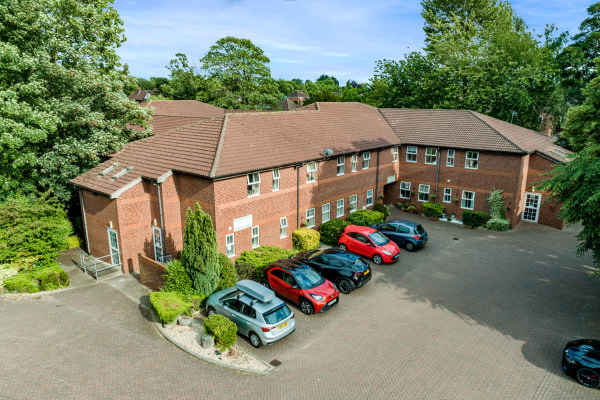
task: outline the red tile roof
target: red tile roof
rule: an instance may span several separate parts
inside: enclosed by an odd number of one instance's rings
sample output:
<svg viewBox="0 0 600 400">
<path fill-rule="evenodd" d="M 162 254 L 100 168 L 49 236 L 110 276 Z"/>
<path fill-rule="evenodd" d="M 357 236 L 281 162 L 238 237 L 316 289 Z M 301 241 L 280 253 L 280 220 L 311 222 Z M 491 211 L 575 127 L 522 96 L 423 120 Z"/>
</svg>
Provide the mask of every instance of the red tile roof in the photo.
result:
<svg viewBox="0 0 600 400">
<path fill-rule="evenodd" d="M 398 135 L 404 144 L 410 144 L 426 146 L 526 154 L 538 152 L 557 161 L 564 160 L 559 154 L 568 151 L 555 145 L 552 138 L 531 130 L 520 127 L 476 112 L 461 110 L 427 109 L 380 109 L 380 111 Z M 558 149 L 557 153 L 552 151 Z"/>
<path fill-rule="evenodd" d="M 162 115 L 186 117 L 210 118 L 220 116 L 224 114 L 224 109 L 219 107 L 193 100 L 150 100 L 150 101 L 139 104 L 144 107 L 154 108 L 154 115 Z"/>
</svg>

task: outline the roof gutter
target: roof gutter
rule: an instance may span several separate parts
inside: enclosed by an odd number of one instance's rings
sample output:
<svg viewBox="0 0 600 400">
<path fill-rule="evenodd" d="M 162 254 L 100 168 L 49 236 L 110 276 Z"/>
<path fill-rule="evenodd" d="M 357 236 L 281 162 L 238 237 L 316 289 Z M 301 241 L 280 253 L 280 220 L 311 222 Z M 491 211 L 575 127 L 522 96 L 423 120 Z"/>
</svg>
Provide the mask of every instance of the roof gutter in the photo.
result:
<svg viewBox="0 0 600 400">
<path fill-rule="evenodd" d="M 165 253 L 165 243 L 164 239 L 165 235 L 164 225 L 163 210 L 162 202 L 161 185 L 156 183 L 158 182 L 154 180 L 153 179 L 152 184 L 157 187 L 157 191 L 159 206 L 160 222 L 161 228 L 160 226 L 161 236 L 161 253 L 162 251 L 161 257 L 164 261 Z"/>
<path fill-rule="evenodd" d="M 83 195 L 82 189 L 79 189 L 80 204 L 81 204 L 84 228 L 86 243 L 86 249 L 89 255 L 91 251 L 89 244 L 89 239 L 87 221 L 85 210 L 84 200 Z"/>
</svg>

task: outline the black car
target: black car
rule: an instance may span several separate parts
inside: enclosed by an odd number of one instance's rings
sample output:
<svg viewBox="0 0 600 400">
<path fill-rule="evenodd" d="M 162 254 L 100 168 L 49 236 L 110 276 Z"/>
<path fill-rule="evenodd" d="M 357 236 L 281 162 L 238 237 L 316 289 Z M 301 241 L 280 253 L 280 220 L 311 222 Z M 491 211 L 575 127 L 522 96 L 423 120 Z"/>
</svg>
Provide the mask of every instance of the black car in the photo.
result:
<svg viewBox="0 0 600 400">
<path fill-rule="evenodd" d="M 353 291 L 354 289 L 362 286 L 370 280 L 372 275 L 369 264 L 363 260 L 360 256 L 354 254 L 337 248 L 331 248 L 324 250 L 315 250 L 296 254 L 293 258 L 303 261 L 311 266 L 327 279 L 335 283 L 343 294 L 347 294 Z"/>
<path fill-rule="evenodd" d="M 562 367 L 565 372 L 574 377 L 584 386 L 592 388 L 596 388 L 600 386 L 600 341 L 589 339 L 580 339 L 567 343 L 564 349 L 562 360 Z"/>
<path fill-rule="evenodd" d="M 400 247 L 404 247 L 409 252 L 422 247 L 427 243 L 428 239 L 427 233 L 421 224 L 412 221 L 399 219 L 390 220 L 390 221 L 371 224 L 370 227 L 378 230 Z"/>
</svg>

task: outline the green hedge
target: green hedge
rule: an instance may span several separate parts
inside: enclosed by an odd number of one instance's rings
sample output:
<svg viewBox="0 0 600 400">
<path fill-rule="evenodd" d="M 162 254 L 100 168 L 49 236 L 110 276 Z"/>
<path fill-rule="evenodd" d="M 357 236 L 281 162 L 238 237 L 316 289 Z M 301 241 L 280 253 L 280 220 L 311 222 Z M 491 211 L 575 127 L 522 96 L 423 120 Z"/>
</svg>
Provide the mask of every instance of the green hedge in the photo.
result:
<svg viewBox="0 0 600 400">
<path fill-rule="evenodd" d="M 346 227 L 352 223 L 344 220 L 338 219 L 334 219 L 328 221 L 324 223 L 320 226 L 320 234 L 321 242 L 330 246 L 337 246 L 339 238 L 343 232 Z"/>
<path fill-rule="evenodd" d="M 179 260 L 173 260 L 167 264 L 166 273 L 164 276 L 165 282 L 162 290 L 166 292 L 177 292 L 186 295 L 197 294 L 198 292 L 193 288 L 193 284 L 191 278 L 185 269 L 181 261 Z"/>
<path fill-rule="evenodd" d="M 174 292 L 160 291 L 162 292 L 154 292 L 150 294 L 150 301 L 157 313 L 159 320 L 163 323 L 173 323 L 179 315 L 189 313 L 191 308 L 191 303 L 187 301 L 184 295 L 180 293 Z"/>
<path fill-rule="evenodd" d="M 444 205 L 440 203 L 436 203 L 424 202 L 422 205 L 423 214 L 427 216 L 427 217 L 440 218 L 445 209 Z"/>
<path fill-rule="evenodd" d="M 220 275 L 217 290 L 220 290 L 231 287 L 235 285 L 237 281 L 236 269 L 234 264 L 229 258 L 229 257 L 222 253 L 219 253 L 218 256 L 220 268 Z"/>
<path fill-rule="evenodd" d="M 376 203 L 375 205 L 374 203 L 372 210 L 375 211 L 382 213 L 384 215 L 383 220 L 385 221 L 391 214 L 389 207 L 389 206 L 380 203 Z"/>
<path fill-rule="evenodd" d="M 9 276 L 4 279 L 4 286 L 9 292 L 30 293 L 36 293 L 40 291 L 48 291 L 69 286 L 69 277 L 56 261 L 43 260 L 38 262 L 33 270 L 22 270 L 17 275 Z"/>
<path fill-rule="evenodd" d="M 300 228 L 293 231 L 292 237 L 293 245 L 294 249 L 300 252 L 303 251 L 307 251 L 319 248 L 320 236 L 319 232 L 313 229 L 309 228 Z"/>
<path fill-rule="evenodd" d="M 236 343 L 237 337 L 237 325 L 227 318 L 218 314 L 214 314 L 204 319 L 203 326 L 205 332 L 214 336 L 215 340 L 215 344 L 219 347 L 222 352 L 230 348 Z"/>
<path fill-rule="evenodd" d="M 347 221 L 355 225 L 363 226 L 367 226 L 374 223 L 381 222 L 384 220 L 384 214 L 380 212 L 371 210 L 359 210 L 352 213 L 348 216 Z"/>
<path fill-rule="evenodd" d="M 236 265 L 236 270 L 239 276 L 245 279 L 258 279 L 262 273 L 263 270 L 271 263 L 283 258 L 288 258 L 295 254 L 295 250 L 288 250 L 277 247 L 269 246 L 261 246 L 255 249 L 243 251 L 236 260 L 236 264 L 241 264 L 239 267 Z"/>
<path fill-rule="evenodd" d="M 478 211 L 464 210 L 462 214 L 462 220 L 463 224 L 471 226 L 475 228 L 484 225 L 488 219 L 488 215 L 484 212 Z"/>
<path fill-rule="evenodd" d="M 486 228 L 491 230 L 498 231 L 506 231 L 510 230 L 510 222 L 508 219 L 494 218 L 493 218 L 486 222 Z"/>
</svg>

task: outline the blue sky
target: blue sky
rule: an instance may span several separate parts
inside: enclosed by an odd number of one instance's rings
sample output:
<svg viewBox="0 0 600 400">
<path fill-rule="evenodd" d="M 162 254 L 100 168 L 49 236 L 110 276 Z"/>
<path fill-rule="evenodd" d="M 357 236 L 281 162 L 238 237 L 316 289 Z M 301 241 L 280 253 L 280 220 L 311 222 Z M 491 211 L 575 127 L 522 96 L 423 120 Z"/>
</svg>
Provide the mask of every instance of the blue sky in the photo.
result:
<svg viewBox="0 0 600 400">
<path fill-rule="evenodd" d="M 373 75 L 376 61 L 380 59 L 400 59 L 408 52 L 422 49 L 424 37 L 420 2 L 404 0 L 319 0 L 173 0 L 169 1 L 149 0 L 115 0 L 114 7 L 123 19 L 127 40 L 118 50 L 123 62 L 129 64 L 131 74 L 139 77 L 168 76 L 169 72 L 165 67 L 177 52 L 185 53 L 195 64 L 219 38 L 230 36 L 249 39 L 263 50 L 271 61 L 269 65 L 274 78 L 314 80 L 322 74 L 334 75 L 343 85 L 349 78 L 364 83 Z M 568 0 L 515 0 L 510 3 L 518 16 L 523 18 L 532 30 L 543 34 L 545 25 L 555 23 L 561 32 L 567 30 L 572 34 L 578 32 L 578 26 L 587 16 L 586 8 L 594 1 Z"/>
</svg>

